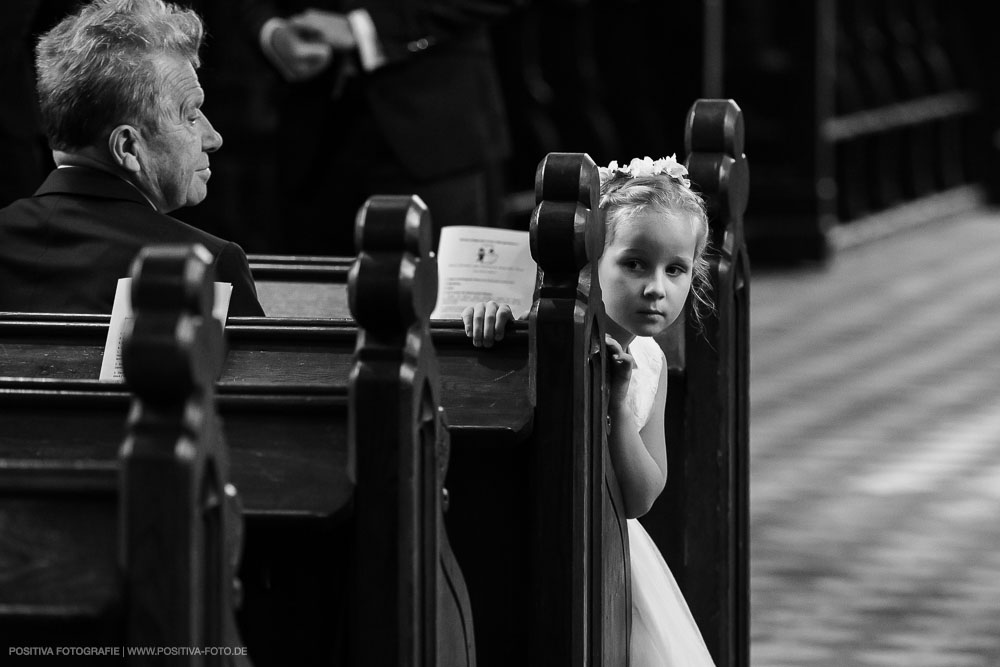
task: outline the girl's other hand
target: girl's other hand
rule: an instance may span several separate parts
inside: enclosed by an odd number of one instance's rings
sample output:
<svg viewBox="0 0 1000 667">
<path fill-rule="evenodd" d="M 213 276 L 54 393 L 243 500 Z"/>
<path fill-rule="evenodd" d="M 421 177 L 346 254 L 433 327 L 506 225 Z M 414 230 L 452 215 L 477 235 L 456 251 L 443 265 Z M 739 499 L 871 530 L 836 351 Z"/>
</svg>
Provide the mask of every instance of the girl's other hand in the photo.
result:
<svg viewBox="0 0 1000 667">
<path fill-rule="evenodd" d="M 636 364 L 633 357 L 624 350 L 618 342 L 610 335 L 606 333 L 606 344 L 609 357 L 610 400 L 612 405 L 624 405 L 626 399 L 631 373 Z"/>
<path fill-rule="evenodd" d="M 512 311 L 507 304 L 499 304 L 493 301 L 479 303 L 465 308 L 462 314 L 462 318 L 466 335 L 472 338 L 474 347 L 491 347 L 495 341 L 503 340 L 506 325 L 513 319 Z"/>
</svg>

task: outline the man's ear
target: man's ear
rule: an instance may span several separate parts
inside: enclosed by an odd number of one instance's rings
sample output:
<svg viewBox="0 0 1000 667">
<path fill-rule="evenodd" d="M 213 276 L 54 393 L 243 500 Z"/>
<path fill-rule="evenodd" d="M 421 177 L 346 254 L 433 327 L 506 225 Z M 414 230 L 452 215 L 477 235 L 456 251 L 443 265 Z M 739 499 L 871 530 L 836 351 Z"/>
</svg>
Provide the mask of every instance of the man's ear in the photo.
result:
<svg viewBox="0 0 1000 667">
<path fill-rule="evenodd" d="M 119 125 L 111 131 L 108 141 L 109 150 L 114 163 L 128 172 L 138 174 L 141 170 L 140 154 L 142 150 L 142 139 L 140 133 L 133 125 Z"/>
</svg>

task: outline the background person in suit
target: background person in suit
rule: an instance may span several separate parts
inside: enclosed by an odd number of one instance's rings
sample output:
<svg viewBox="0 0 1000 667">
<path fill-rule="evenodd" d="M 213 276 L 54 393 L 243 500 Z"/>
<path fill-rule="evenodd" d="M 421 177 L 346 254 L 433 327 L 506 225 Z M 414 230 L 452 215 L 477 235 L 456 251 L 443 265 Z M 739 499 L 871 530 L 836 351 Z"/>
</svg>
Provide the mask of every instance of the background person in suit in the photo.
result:
<svg viewBox="0 0 1000 667">
<path fill-rule="evenodd" d="M 449 224 L 494 225 L 499 218 L 502 194 L 501 170 L 509 149 L 507 124 L 488 31 L 489 25 L 521 3 L 517 0 L 459 0 L 448 3 L 375 0 L 244 0 L 241 15 L 250 37 L 287 82 L 279 100 L 278 187 L 283 235 L 278 252 L 353 255 L 353 221 L 358 207 L 372 194 L 418 194 L 427 204 L 436 228 Z"/>
<path fill-rule="evenodd" d="M 205 197 L 210 176 L 209 155 L 222 145 L 222 139 L 200 109 L 205 98 L 196 73 L 204 27 L 196 13 L 158 0 L 97 0 L 69 16 L 40 38 L 37 48 L 37 83 L 43 123 L 57 167 L 32 197 L 19 200 L 0 211 L 0 310 L 64 312 L 110 312 L 118 279 L 127 275 L 133 258 L 144 245 L 166 243 L 201 243 L 214 255 L 216 280 L 234 283 L 229 311 L 233 315 L 263 315 L 245 255 L 240 247 L 189 226 L 166 214 L 181 207 L 199 204 Z"/>
</svg>

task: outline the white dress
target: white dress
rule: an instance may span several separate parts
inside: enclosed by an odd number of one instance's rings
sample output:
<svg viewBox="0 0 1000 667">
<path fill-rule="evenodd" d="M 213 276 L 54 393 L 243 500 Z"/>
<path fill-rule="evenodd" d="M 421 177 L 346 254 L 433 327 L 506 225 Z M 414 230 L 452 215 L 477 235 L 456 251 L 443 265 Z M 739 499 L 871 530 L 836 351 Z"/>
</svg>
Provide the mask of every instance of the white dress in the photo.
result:
<svg viewBox="0 0 1000 667">
<path fill-rule="evenodd" d="M 630 643 L 630 667 L 715 667 L 712 659 L 679 588 L 660 552 L 638 520 L 630 518 L 628 525 L 631 572 L 632 604 L 632 625 Z M 634 358 L 636 365 L 632 372 L 627 396 L 628 404 L 639 424 L 644 425 L 651 414 L 662 367 L 665 362 L 660 346 L 651 337 L 636 337 L 629 346 L 629 352 Z"/>
</svg>

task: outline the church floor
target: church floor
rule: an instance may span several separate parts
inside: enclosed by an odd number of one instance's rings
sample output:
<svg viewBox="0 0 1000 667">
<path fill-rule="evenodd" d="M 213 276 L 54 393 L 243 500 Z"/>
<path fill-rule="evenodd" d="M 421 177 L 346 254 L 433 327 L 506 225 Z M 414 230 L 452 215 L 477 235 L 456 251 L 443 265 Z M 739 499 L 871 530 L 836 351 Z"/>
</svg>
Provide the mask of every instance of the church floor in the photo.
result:
<svg viewBox="0 0 1000 667">
<path fill-rule="evenodd" d="M 1000 211 L 980 210 L 933 222 L 858 247 L 842 250 L 825 267 L 751 271 L 751 497 L 752 663 L 754 667 L 994 667 L 1000 664 Z"/>
</svg>

